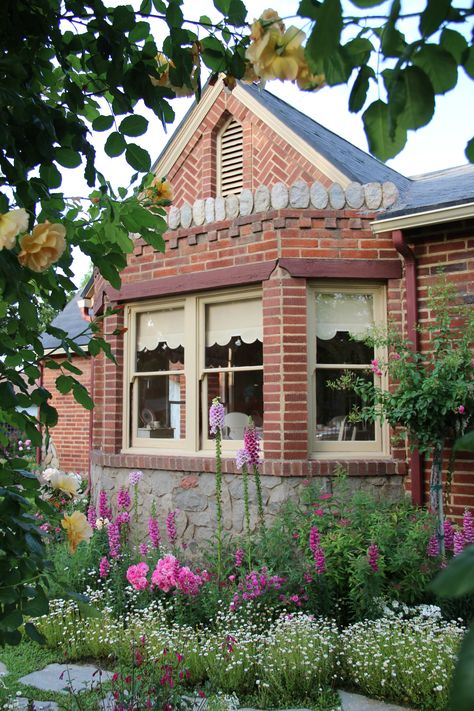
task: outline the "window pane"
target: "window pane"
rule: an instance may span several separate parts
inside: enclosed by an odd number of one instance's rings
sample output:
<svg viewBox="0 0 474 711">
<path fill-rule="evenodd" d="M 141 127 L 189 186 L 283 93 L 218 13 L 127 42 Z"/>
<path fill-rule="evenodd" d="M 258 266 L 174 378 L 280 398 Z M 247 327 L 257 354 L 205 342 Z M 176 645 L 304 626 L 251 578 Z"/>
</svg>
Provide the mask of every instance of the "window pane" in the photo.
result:
<svg viewBox="0 0 474 711">
<path fill-rule="evenodd" d="M 338 331 L 333 338 L 326 340 L 317 338 L 317 354 L 316 359 L 318 364 L 356 364 L 369 365 L 374 356 L 374 348 L 360 341 L 353 340 L 348 332 L 344 332 Z"/>
<path fill-rule="evenodd" d="M 262 299 L 253 298 L 241 300 L 215 303 L 206 305 L 205 310 L 206 346 L 220 345 L 227 346 L 233 338 L 243 343 L 252 344 L 258 339 L 261 343 L 263 330 L 262 321 Z"/>
<path fill-rule="evenodd" d="M 250 415 L 258 429 L 263 427 L 263 371 L 240 372 L 228 373 L 218 372 L 206 375 L 208 394 L 208 398 L 206 411 L 207 413 L 214 397 L 220 397 L 226 412 L 226 429 L 224 433 L 224 439 L 243 439 L 243 427 L 247 424 Z"/>
<path fill-rule="evenodd" d="M 205 368 L 241 367 L 248 366 L 263 365 L 263 349 L 261 340 L 257 340 L 252 343 L 245 343 L 238 337 L 232 337 L 227 345 L 214 344 L 206 347 L 205 352 Z"/>
<path fill-rule="evenodd" d="M 374 323 L 373 310 L 373 294 L 335 292 L 333 293 L 316 293 L 316 332 L 318 339 L 327 340 L 333 339 L 338 332 L 347 332 L 356 336 L 363 338 Z"/>
<path fill-rule="evenodd" d="M 316 371 L 316 412 L 317 416 L 316 433 L 316 441 L 373 441 L 375 437 L 375 428 L 373 423 L 358 422 L 353 424 L 348 421 L 348 416 L 355 406 L 360 406 L 361 401 L 353 391 L 333 389 L 329 387 L 328 383 L 336 380 L 344 373 L 349 371 L 341 369 L 322 369 Z M 371 374 L 358 372 L 356 374 L 370 381 L 374 378 Z"/>
<path fill-rule="evenodd" d="M 137 437 L 160 439 L 185 439 L 185 377 L 181 374 L 138 378 L 138 424 Z"/>
<path fill-rule="evenodd" d="M 154 350 L 145 350 L 137 352 L 136 361 L 136 372 L 142 372 L 181 370 L 184 368 L 184 348 L 180 346 L 174 349 L 169 348 L 166 342 L 159 342 L 157 346 Z"/>
<path fill-rule="evenodd" d="M 171 309 L 153 310 L 137 313 L 137 330 L 136 367 L 138 372 L 157 370 L 172 370 L 167 361 L 184 363 L 184 308 L 173 308 Z"/>
</svg>

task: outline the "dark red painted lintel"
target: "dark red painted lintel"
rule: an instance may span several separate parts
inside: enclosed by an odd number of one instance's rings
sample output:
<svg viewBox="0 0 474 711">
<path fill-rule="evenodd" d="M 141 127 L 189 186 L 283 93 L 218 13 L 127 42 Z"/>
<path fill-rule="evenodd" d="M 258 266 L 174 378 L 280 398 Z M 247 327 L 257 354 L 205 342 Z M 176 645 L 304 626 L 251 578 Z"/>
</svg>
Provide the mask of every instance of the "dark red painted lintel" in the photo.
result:
<svg viewBox="0 0 474 711">
<path fill-rule="evenodd" d="M 345 259 L 283 258 L 279 260 L 279 265 L 286 270 L 294 277 L 319 278 L 375 279 L 396 279 L 402 277 L 402 265 L 400 259 Z"/>
</svg>

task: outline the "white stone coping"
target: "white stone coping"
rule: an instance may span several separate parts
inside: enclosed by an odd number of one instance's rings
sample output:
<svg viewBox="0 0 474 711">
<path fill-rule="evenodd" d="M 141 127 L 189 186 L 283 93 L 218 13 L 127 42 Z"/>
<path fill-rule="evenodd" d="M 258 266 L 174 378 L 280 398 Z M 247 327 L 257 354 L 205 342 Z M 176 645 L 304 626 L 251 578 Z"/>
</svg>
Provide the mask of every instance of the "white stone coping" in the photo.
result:
<svg viewBox="0 0 474 711">
<path fill-rule="evenodd" d="M 395 184 L 391 182 L 378 183 L 374 182 L 363 184 L 352 182 L 345 189 L 337 183 L 332 183 L 328 189 L 321 183 L 316 181 L 310 185 L 303 180 L 299 180 L 289 187 L 281 182 L 274 184 L 271 189 L 263 185 L 258 186 L 255 191 L 244 189 L 237 195 L 232 194 L 224 198 L 220 197 L 195 200 L 193 206 L 185 202 L 181 207 L 171 206 L 168 215 L 168 225 L 170 230 L 210 224 L 216 221 L 231 220 L 241 216 L 248 216 L 271 210 L 290 209 L 304 209 L 308 208 L 341 210 L 346 209 L 372 211 L 387 209 L 398 200 L 399 192 Z"/>
</svg>

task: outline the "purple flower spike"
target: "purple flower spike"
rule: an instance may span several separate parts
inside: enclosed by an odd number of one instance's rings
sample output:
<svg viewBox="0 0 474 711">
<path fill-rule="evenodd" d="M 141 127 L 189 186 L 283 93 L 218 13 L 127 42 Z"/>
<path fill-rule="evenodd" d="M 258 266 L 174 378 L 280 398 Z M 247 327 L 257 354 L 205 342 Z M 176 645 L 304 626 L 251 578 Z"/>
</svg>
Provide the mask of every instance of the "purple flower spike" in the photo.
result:
<svg viewBox="0 0 474 711">
<path fill-rule="evenodd" d="M 449 519 L 446 519 L 443 524 L 444 530 L 444 541 L 446 550 L 453 550 L 454 546 L 454 529 L 452 523 Z"/>
<path fill-rule="evenodd" d="M 250 466 L 259 466 L 260 462 L 260 440 L 257 431 L 253 425 L 246 427 L 244 434 L 244 446 L 247 456 L 247 461 Z"/>
<path fill-rule="evenodd" d="M 465 541 L 463 532 L 459 531 L 455 531 L 454 536 L 454 544 L 453 548 L 454 552 L 454 556 L 458 555 L 463 551 L 466 541 Z"/>
<path fill-rule="evenodd" d="M 166 524 L 167 534 L 168 540 L 171 545 L 175 544 L 177 537 L 176 520 L 175 522 L 176 512 L 172 510 L 168 515 L 166 519 Z"/>
<path fill-rule="evenodd" d="M 430 539 L 427 548 L 427 555 L 430 557 L 436 557 L 438 556 L 440 552 L 438 539 L 436 535 L 432 535 Z"/>
<path fill-rule="evenodd" d="M 238 450 L 236 457 L 236 465 L 239 470 L 242 470 L 244 466 L 248 464 L 248 458 L 247 451 L 245 448 L 241 448 L 243 449 Z"/>
<path fill-rule="evenodd" d="M 463 530 L 464 538 L 466 543 L 474 543 L 474 522 L 472 512 L 466 509 L 463 516 Z"/>
<path fill-rule="evenodd" d="M 218 398 L 214 398 L 211 406 L 209 412 L 209 420 L 210 430 L 211 434 L 217 434 L 218 431 L 222 432 L 224 425 L 225 410 L 224 407 Z"/>
<path fill-rule="evenodd" d="M 160 546 L 161 537 L 158 522 L 156 518 L 152 516 L 148 521 L 148 526 L 149 538 L 153 548 L 158 549 Z"/>
<path fill-rule="evenodd" d="M 368 549 L 367 553 L 367 557 L 369 565 L 373 572 L 375 573 L 379 570 L 378 566 L 379 550 L 377 544 L 371 544 Z"/>
<path fill-rule="evenodd" d="M 143 477 L 143 472 L 139 470 L 134 470 L 129 473 L 128 481 L 130 486 L 136 486 L 140 482 Z"/>
<path fill-rule="evenodd" d="M 117 498 L 117 502 L 119 509 L 124 510 L 129 509 L 131 505 L 131 499 L 128 490 L 123 487 L 119 490 Z"/>
</svg>

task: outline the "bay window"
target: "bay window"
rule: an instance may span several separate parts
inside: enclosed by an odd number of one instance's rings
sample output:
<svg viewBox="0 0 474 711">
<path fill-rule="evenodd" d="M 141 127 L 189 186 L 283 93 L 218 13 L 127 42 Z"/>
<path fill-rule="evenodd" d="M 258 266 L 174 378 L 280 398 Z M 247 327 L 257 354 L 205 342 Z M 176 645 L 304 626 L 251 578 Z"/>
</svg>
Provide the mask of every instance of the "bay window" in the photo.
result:
<svg viewBox="0 0 474 711">
<path fill-rule="evenodd" d="M 262 306 L 260 293 L 253 290 L 188 296 L 181 299 L 139 304 L 128 307 L 128 323 L 127 374 L 125 394 L 127 416 L 124 431 L 124 447 L 195 451 L 212 448 L 208 427 L 208 411 L 213 398 L 218 396 L 225 407 L 226 415 L 223 437 L 223 450 L 236 450 L 241 446 L 244 428 L 250 415 L 257 427 L 263 431 L 263 389 Z"/>
<path fill-rule="evenodd" d="M 350 412 L 361 404 L 358 398 L 350 389 L 333 388 L 333 384 L 344 374 L 352 372 L 371 381 L 377 378 L 379 385 L 381 380 L 371 371 L 371 360 L 381 356 L 373 346 L 367 344 L 364 339 L 375 325 L 381 326 L 385 315 L 383 286 L 343 285 L 327 285 L 312 288 L 309 293 L 309 395 L 311 415 L 311 449 L 315 452 L 340 453 L 347 452 L 383 452 L 382 429 L 379 423 L 351 422 Z"/>
</svg>

